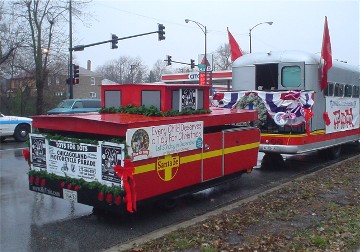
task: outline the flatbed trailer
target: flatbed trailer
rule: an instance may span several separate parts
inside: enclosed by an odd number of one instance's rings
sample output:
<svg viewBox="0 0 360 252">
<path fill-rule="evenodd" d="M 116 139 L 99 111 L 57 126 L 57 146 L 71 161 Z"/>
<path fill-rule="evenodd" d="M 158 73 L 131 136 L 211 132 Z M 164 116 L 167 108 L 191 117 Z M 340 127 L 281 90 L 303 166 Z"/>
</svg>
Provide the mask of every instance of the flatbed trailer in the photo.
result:
<svg viewBox="0 0 360 252">
<path fill-rule="evenodd" d="M 33 117 L 33 129 L 37 129 L 30 136 L 30 150 L 23 153 L 30 165 L 29 178 L 29 190 L 103 209 L 119 212 L 125 208 L 130 212 L 136 211 L 136 204 L 152 201 L 162 201 L 166 199 L 201 190 L 238 177 L 245 172 L 250 172 L 257 163 L 260 136 L 260 132 L 256 127 L 241 126 L 242 123 L 257 120 L 257 111 L 245 110 L 232 110 L 220 108 L 208 109 L 207 89 L 201 87 L 203 91 L 196 94 L 203 94 L 201 107 L 207 113 L 170 116 L 148 116 L 140 114 L 116 113 L 105 110 L 101 113 L 90 113 L 66 115 L 42 115 Z M 134 91 L 131 86 L 119 85 L 102 87 L 103 104 L 106 108 L 106 91 L 110 90 L 132 91 L 132 97 L 136 97 L 136 91 L 142 91 L 150 86 L 137 84 Z M 171 85 L 170 90 L 179 90 L 180 96 L 186 89 L 199 90 L 199 85 Z M 161 92 L 167 92 L 162 85 L 151 85 L 152 91 L 158 87 L 163 99 L 165 95 Z M 179 99 L 177 92 L 170 92 L 173 98 Z M 132 102 L 136 104 L 136 98 Z"/>
</svg>

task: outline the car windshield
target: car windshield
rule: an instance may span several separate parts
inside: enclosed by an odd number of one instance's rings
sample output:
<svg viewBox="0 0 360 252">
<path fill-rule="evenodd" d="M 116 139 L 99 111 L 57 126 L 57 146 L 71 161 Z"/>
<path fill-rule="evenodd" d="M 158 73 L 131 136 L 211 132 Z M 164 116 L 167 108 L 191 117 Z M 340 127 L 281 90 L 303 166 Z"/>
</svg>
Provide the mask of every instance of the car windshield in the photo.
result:
<svg viewBox="0 0 360 252">
<path fill-rule="evenodd" d="M 65 100 L 61 102 L 57 105 L 57 108 L 71 108 L 74 102 L 74 100 Z"/>
</svg>

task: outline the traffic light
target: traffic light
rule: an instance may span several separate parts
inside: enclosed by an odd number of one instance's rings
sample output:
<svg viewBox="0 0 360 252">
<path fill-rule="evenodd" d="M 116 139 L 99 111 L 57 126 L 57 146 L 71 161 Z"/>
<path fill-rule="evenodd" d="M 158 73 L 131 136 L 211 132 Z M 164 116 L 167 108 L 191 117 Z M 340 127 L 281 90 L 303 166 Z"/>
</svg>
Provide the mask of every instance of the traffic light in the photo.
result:
<svg viewBox="0 0 360 252">
<path fill-rule="evenodd" d="M 117 43 L 118 45 L 118 37 L 114 34 L 112 34 L 112 38 L 111 38 L 112 40 L 111 44 L 112 43 L 111 49 L 117 49 L 118 48 Z"/>
<path fill-rule="evenodd" d="M 79 65 L 77 65 L 73 64 L 73 84 L 79 84 Z"/>
<path fill-rule="evenodd" d="M 165 32 L 165 30 L 164 32 L 165 26 L 162 24 L 158 24 L 158 39 L 159 41 L 164 40 L 165 40 L 165 35 L 164 37 Z"/>
<path fill-rule="evenodd" d="M 192 69 L 196 68 L 195 67 L 195 62 L 192 58 L 191 60 L 191 64 L 190 62 L 191 68 Z"/>
<path fill-rule="evenodd" d="M 169 55 L 167 55 L 167 64 L 168 66 L 172 64 L 171 62 L 172 62 L 171 58 L 173 57 Z"/>
</svg>

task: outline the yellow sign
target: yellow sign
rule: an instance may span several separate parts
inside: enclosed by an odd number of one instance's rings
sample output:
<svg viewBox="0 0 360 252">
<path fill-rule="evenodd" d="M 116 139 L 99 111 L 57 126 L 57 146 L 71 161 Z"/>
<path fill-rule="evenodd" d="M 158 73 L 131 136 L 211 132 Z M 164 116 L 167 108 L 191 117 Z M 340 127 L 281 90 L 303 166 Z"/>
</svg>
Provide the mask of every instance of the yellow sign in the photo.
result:
<svg viewBox="0 0 360 252">
<path fill-rule="evenodd" d="M 160 178 L 164 181 L 169 181 L 173 179 L 178 171 L 178 169 L 180 164 L 180 160 L 178 155 L 174 156 L 170 155 L 167 155 L 162 158 L 158 158 L 157 161 L 156 166 L 157 172 Z"/>
</svg>

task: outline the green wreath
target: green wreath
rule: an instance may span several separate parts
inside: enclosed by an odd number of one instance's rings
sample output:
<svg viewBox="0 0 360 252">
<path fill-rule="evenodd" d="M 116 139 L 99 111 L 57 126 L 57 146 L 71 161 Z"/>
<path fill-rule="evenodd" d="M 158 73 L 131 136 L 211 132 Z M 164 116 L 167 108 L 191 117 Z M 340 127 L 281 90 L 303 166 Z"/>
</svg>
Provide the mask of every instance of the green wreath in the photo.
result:
<svg viewBox="0 0 360 252">
<path fill-rule="evenodd" d="M 258 120 L 254 122 L 255 127 L 260 127 L 264 125 L 265 125 L 267 117 L 267 110 L 265 105 L 262 99 L 256 95 L 252 93 L 248 94 L 250 95 L 245 95 L 239 100 L 237 102 L 234 106 L 234 108 L 241 109 L 245 109 L 247 106 L 252 105 L 258 113 Z"/>
</svg>

